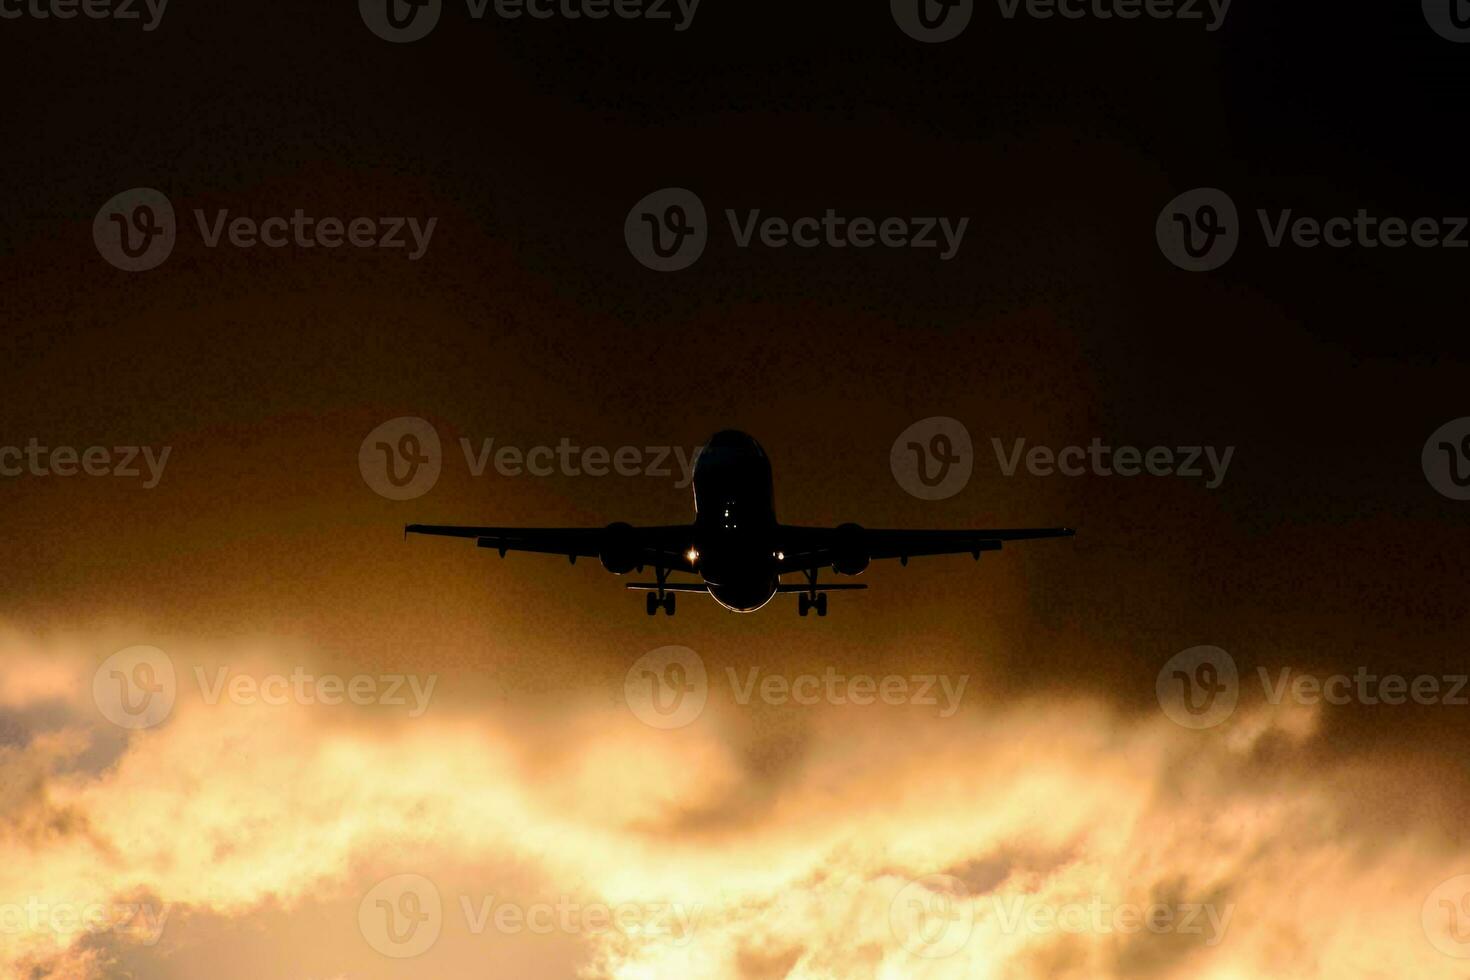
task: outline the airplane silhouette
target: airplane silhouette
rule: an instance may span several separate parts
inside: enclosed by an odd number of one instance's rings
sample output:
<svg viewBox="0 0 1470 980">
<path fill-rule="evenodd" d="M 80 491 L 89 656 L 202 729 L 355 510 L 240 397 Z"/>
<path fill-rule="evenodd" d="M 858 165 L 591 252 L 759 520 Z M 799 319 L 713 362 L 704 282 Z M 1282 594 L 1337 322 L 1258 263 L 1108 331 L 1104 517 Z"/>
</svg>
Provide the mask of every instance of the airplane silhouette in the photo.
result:
<svg viewBox="0 0 1470 980">
<path fill-rule="evenodd" d="M 826 592 L 865 589 L 861 584 L 817 584 L 818 570 L 828 567 L 841 576 L 860 575 L 874 559 L 898 558 L 906 566 L 910 557 L 968 553 L 977 561 L 981 552 L 1001 550 L 1003 542 L 1073 536 L 1070 528 L 975 530 L 908 530 L 870 529 L 849 522 L 834 528 L 784 525 L 776 521 L 771 464 L 761 446 L 743 431 L 727 430 L 715 434 L 697 456 L 693 477 L 696 518 L 692 525 L 634 527 L 621 521 L 602 528 L 519 528 L 408 524 L 405 533 L 474 538 L 479 547 L 497 550 L 503 559 L 509 550 L 566 556 L 574 564 L 578 557 L 598 558 L 608 571 L 620 575 L 653 567 L 657 582 L 628 584 L 627 589 L 647 592 L 646 613 L 674 615 L 676 593 L 706 593 L 731 612 L 749 613 L 764 607 L 776 594 L 796 594 L 801 617 L 814 608 L 819 616 L 827 615 Z M 670 571 L 694 573 L 701 583 L 668 582 Z M 782 584 L 782 574 L 802 573 L 806 584 Z"/>
</svg>

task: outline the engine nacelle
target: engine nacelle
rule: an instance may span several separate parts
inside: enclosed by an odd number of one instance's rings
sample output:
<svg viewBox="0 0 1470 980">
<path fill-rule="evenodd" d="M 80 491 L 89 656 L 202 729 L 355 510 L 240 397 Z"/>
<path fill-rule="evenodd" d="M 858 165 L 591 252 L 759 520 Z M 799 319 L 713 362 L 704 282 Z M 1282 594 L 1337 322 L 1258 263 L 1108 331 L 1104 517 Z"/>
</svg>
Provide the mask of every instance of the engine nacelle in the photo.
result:
<svg viewBox="0 0 1470 980">
<path fill-rule="evenodd" d="M 627 523 L 617 522 L 607 526 L 603 547 L 599 557 L 604 568 L 613 574 L 622 575 L 630 572 L 640 564 L 640 556 L 634 539 L 633 528 Z"/>
<path fill-rule="evenodd" d="M 863 543 L 863 527 L 853 523 L 847 523 L 839 526 L 836 530 L 832 563 L 833 571 L 839 575 L 856 576 L 865 571 L 870 563 L 870 557 Z"/>
</svg>

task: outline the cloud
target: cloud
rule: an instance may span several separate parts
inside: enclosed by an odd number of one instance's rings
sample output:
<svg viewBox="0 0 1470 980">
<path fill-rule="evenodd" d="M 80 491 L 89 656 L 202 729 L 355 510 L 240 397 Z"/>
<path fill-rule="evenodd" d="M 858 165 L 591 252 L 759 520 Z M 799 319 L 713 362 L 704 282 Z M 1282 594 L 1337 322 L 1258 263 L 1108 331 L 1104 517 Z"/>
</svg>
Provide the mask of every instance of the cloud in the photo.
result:
<svg viewBox="0 0 1470 980">
<path fill-rule="evenodd" d="M 801 708 L 802 723 L 768 728 L 727 697 L 683 730 L 652 730 L 613 700 L 578 698 L 530 716 L 507 707 L 489 712 L 448 675 L 422 717 L 379 704 L 248 703 L 204 697 L 194 667 L 262 678 L 316 670 L 299 652 L 197 655 L 174 649 L 179 697 L 161 726 L 122 732 L 93 703 L 92 673 L 111 651 L 11 635 L 5 641 L 0 779 L 5 859 L 0 865 L 0 963 L 11 973 L 58 977 L 286 976 L 306 978 L 480 975 L 492 959 L 515 975 L 610 977 L 1249 977 L 1452 976 L 1464 971 L 1427 938 L 1420 911 L 1436 885 L 1470 866 L 1442 812 L 1400 805 L 1366 817 L 1364 799 L 1434 797 L 1433 770 L 1363 751 L 1333 759 L 1314 708 L 1246 704 L 1220 729 L 1188 732 L 1162 716 L 1122 712 L 1094 697 L 986 700 L 972 695 L 954 717 L 886 705 Z M 418 958 L 398 960 L 374 947 L 367 918 L 421 907 L 363 900 L 377 884 L 404 874 L 427 880 L 440 901 L 436 939 Z"/>
</svg>

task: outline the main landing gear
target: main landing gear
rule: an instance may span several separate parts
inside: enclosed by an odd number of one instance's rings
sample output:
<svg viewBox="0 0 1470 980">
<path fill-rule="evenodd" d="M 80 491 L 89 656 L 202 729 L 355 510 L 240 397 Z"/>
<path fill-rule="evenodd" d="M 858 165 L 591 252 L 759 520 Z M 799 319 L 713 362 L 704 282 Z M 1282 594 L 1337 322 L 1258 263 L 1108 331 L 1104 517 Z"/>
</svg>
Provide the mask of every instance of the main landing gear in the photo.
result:
<svg viewBox="0 0 1470 980">
<path fill-rule="evenodd" d="M 669 569 L 655 568 L 658 587 L 657 593 L 649 592 L 646 596 L 646 614 L 651 617 L 656 615 L 660 607 L 667 616 L 673 616 L 675 612 L 675 603 L 676 593 L 668 592 L 664 589 Z"/>
<path fill-rule="evenodd" d="M 820 593 L 816 590 L 817 570 L 814 568 L 803 572 L 807 579 L 810 591 L 806 593 L 798 594 L 798 611 L 800 616 L 804 617 L 808 616 L 811 609 L 815 608 L 819 617 L 825 617 L 827 613 L 827 593 Z"/>
</svg>

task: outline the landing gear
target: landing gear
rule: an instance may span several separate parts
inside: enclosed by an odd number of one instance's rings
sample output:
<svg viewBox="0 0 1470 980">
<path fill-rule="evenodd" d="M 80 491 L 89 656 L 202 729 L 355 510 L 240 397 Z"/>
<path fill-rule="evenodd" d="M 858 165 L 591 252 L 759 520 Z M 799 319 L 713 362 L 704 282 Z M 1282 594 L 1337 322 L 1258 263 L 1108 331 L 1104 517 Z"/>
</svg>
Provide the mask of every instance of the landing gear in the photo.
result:
<svg viewBox="0 0 1470 980">
<path fill-rule="evenodd" d="M 675 613 L 675 593 L 669 592 L 664 589 L 668 573 L 668 569 L 658 568 L 656 572 L 658 588 L 657 593 L 649 592 L 646 596 L 646 614 L 651 617 L 656 615 L 660 607 L 666 615 L 672 617 Z"/>
<path fill-rule="evenodd" d="M 827 596 L 824 592 L 813 597 L 803 594 L 798 594 L 798 611 L 800 616 L 806 617 L 811 609 L 815 608 L 819 617 L 827 616 Z"/>
<path fill-rule="evenodd" d="M 798 611 L 800 616 L 807 617 L 811 609 L 816 609 L 818 616 L 824 618 L 827 614 L 827 594 L 818 592 L 816 588 L 817 570 L 813 568 L 803 572 L 807 579 L 810 592 L 798 594 Z"/>
<path fill-rule="evenodd" d="M 655 616 L 660 608 L 668 616 L 673 616 L 675 612 L 675 593 L 666 593 L 662 599 L 650 591 L 646 596 L 646 612 L 648 616 Z"/>
</svg>

